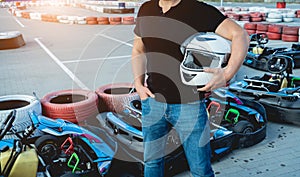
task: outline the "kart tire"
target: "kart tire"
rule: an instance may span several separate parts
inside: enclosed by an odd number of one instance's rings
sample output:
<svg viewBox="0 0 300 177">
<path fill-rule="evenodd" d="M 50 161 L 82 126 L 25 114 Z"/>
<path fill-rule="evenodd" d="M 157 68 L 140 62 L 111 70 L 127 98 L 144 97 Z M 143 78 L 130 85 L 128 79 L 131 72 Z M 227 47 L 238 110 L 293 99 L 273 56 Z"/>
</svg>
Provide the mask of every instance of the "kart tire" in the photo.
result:
<svg viewBox="0 0 300 177">
<path fill-rule="evenodd" d="M 11 112 L 12 110 L 16 110 L 16 117 L 14 122 L 13 125 L 17 132 L 18 131 L 22 131 L 26 129 L 31 123 L 31 119 L 29 116 L 28 112 L 33 111 L 37 113 L 37 114 L 41 114 L 42 112 L 41 104 L 39 100 L 35 97 L 34 96 L 22 95 L 9 95 L 5 96 L 1 96 L 0 99 L 0 126 L 2 123 Z"/>
<path fill-rule="evenodd" d="M 282 34 L 291 35 L 297 35 L 298 37 L 299 31 L 299 27 L 288 26 L 284 26 L 286 27 L 283 27 L 282 32 Z"/>
<path fill-rule="evenodd" d="M 43 109 L 43 115 L 54 119 L 59 118 L 75 123 L 79 123 L 89 118 L 95 118 L 98 113 L 98 97 L 96 93 L 92 91 L 84 90 L 63 90 L 59 91 L 53 92 L 44 96 L 41 100 L 42 105 Z"/>
<path fill-rule="evenodd" d="M 240 120 L 242 121 L 237 122 L 234 126 L 232 130 L 237 133 L 248 134 L 253 132 L 254 131 L 254 127 L 253 124 L 252 124 L 248 121 L 244 120 Z"/>
<path fill-rule="evenodd" d="M 244 29 L 249 30 L 256 30 L 257 24 L 255 23 L 245 23 L 244 25 Z"/>
<path fill-rule="evenodd" d="M 138 94 L 134 89 L 134 88 L 133 84 L 129 83 L 118 83 L 114 84 L 110 84 L 99 87 L 96 91 L 96 92 L 99 97 L 99 111 L 102 112 L 114 112 L 122 114 L 125 108 L 125 106 L 129 106 L 131 101 L 134 100 L 138 100 L 140 99 Z"/>
<path fill-rule="evenodd" d="M 35 146 L 39 154 L 43 159 L 46 163 L 47 164 L 51 163 L 53 159 L 56 159 L 59 155 L 59 151 L 60 147 L 59 146 L 59 142 L 58 138 L 52 135 L 44 135 L 40 137 L 35 141 Z"/>
<path fill-rule="evenodd" d="M 299 38 L 299 36 L 298 35 L 294 35 L 282 34 L 282 38 L 281 36 L 282 41 L 289 42 L 298 42 Z"/>
<path fill-rule="evenodd" d="M 276 33 L 268 32 L 266 33 L 268 37 L 268 39 L 273 40 L 280 40 L 281 38 L 281 34 L 280 33 Z"/>
</svg>

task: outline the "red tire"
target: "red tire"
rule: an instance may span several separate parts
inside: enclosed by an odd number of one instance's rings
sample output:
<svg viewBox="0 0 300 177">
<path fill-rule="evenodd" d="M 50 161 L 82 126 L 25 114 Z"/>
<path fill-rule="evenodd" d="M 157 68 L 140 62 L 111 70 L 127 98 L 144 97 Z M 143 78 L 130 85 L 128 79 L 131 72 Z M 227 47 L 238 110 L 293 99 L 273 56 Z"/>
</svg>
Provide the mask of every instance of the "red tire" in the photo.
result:
<svg viewBox="0 0 300 177">
<path fill-rule="evenodd" d="M 122 18 L 120 17 L 110 17 L 109 20 L 111 22 L 121 22 Z"/>
<path fill-rule="evenodd" d="M 261 31 L 268 31 L 268 24 L 258 23 L 256 29 L 256 30 Z"/>
<path fill-rule="evenodd" d="M 252 12 L 248 14 L 251 16 L 249 17 L 256 18 L 261 17 L 262 16 L 260 12 Z"/>
<path fill-rule="evenodd" d="M 109 18 L 107 17 L 98 17 L 97 20 L 99 22 L 109 22 Z"/>
<path fill-rule="evenodd" d="M 256 30 L 257 24 L 255 23 L 245 23 L 244 25 L 244 29 L 251 30 Z"/>
<path fill-rule="evenodd" d="M 96 91 L 96 92 L 99 97 L 99 108 L 100 112 L 104 112 L 108 111 L 120 113 L 123 113 L 125 107 L 129 105 L 132 100 L 135 100 L 140 99 L 138 94 L 134 89 L 134 88 L 133 84 L 127 83 L 119 83 L 115 84 L 110 84 L 99 87 Z M 132 93 L 130 92 L 133 91 Z"/>
<path fill-rule="evenodd" d="M 281 38 L 281 34 L 280 33 L 276 33 L 268 32 L 266 33 L 268 37 L 268 39 L 273 40 L 280 40 Z"/>
<path fill-rule="evenodd" d="M 268 32 L 277 33 L 282 33 L 282 30 L 283 26 L 286 26 L 284 25 L 270 24 L 268 27 Z"/>
<path fill-rule="evenodd" d="M 266 31 L 262 31 L 256 30 L 257 35 L 259 33 L 266 34 L 267 32 Z"/>
<path fill-rule="evenodd" d="M 64 119 L 70 121 L 74 123 L 79 123 L 89 118 L 94 118 L 98 113 L 98 97 L 96 93 L 92 91 L 82 90 L 61 90 L 63 91 L 58 91 L 45 95 L 41 100 L 43 111 L 43 115 L 52 118 L 59 118 Z"/>
<path fill-rule="evenodd" d="M 250 30 L 246 29 L 246 30 L 248 34 L 249 35 L 257 33 L 256 32 L 256 30 Z"/>
<path fill-rule="evenodd" d="M 299 35 L 299 27 L 293 26 L 285 26 L 284 28 L 283 26 L 282 33 L 282 34 L 293 35 Z"/>
<path fill-rule="evenodd" d="M 262 21 L 262 17 L 251 17 L 251 21 L 254 22 L 261 22 Z"/>
<path fill-rule="evenodd" d="M 299 36 L 298 35 L 294 35 L 282 34 L 282 39 L 281 37 L 282 41 L 289 42 L 298 42 L 299 38 Z"/>
</svg>

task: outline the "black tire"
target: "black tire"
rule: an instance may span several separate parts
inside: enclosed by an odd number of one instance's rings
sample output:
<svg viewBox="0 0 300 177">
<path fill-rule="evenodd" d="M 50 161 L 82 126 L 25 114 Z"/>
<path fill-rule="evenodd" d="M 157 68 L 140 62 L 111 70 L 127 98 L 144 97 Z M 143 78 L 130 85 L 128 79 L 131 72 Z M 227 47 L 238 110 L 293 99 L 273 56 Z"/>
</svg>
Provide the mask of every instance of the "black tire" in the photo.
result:
<svg viewBox="0 0 300 177">
<path fill-rule="evenodd" d="M 254 133 L 254 128 L 253 123 L 252 125 L 249 121 L 245 120 L 242 120 L 240 121 L 236 124 L 234 125 L 232 130 L 237 133 L 248 134 L 252 133 L 253 131 Z"/>
<path fill-rule="evenodd" d="M 46 163 L 51 163 L 53 159 L 57 158 L 59 154 L 58 138 L 54 136 L 50 135 L 44 135 L 40 137 L 35 141 L 35 147 L 36 147 L 39 154 L 43 159 Z"/>
</svg>

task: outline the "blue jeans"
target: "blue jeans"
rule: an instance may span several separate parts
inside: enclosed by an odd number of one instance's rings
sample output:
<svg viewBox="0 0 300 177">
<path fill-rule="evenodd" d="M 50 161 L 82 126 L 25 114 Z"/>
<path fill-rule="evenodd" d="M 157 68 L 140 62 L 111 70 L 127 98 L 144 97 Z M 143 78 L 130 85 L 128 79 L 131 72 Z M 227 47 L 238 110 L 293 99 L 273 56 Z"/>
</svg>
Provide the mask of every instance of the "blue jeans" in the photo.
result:
<svg viewBox="0 0 300 177">
<path fill-rule="evenodd" d="M 191 174 L 195 177 L 213 177 L 214 175 L 211 165 L 210 133 L 209 125 L 204 101 L 200 101 L 184 104 L 170 104 L 159 102 L 150 97 L 145 100 L 142 100 L 142 128 L 144 139 L 144 162 L 145 160 L 144 173 L 145 177 L 164 177 L 164 160 L 166 141 L 171 125 L 175 128 L 183 145 L 184 150 L 190 169 Z"/>
</svg>

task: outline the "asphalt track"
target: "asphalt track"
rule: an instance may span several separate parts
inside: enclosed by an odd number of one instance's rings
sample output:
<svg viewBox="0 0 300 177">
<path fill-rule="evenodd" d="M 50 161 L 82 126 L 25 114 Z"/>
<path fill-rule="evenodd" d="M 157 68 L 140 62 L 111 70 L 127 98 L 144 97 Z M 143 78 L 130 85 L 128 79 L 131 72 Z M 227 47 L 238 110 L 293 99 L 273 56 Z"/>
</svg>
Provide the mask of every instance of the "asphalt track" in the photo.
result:
<svg viewBox="0 0 300 177">
<path fill-rule="evenodd" d="M 0 32 L 9 31 L 20 31 L 23 35 L 26 45 L 18 49 L 6 50 L 0 50 L 0 95 L 24 94 L 31 95 L 35 91 L 40 98 L 50 92 L 67 89 L 85 89 L 94 90 L 99 87 L 109 83 L 128 82 L 132 82 L 130 58 L 132 46 L 133 32 L 133 25 L 79 25 L 63 24 L 31 20 L 15 17 L 8 13 L 8 9 L 2 8 L 0 11 Z M 212 163 L 214 170 L 217 177 L 266 177 L 264 176 L 273 177 L 300 176 L 300 127 L 294 125 L 280 124 L 269 122 L 267 129 L 267 138 L 260 143 L 254 146 L 248 148 L 235 150 L 217 162 Z M 88 14 L 100 16 L 99 12 L 94 12 L 77 8 L 59 9 L 56 7 L 55 11 L 63 10 L 65 12 L 71 14 Z M 177 177 L 184 177 L 189 176 L 188 171 L 177 175 Z"/>
</svg>

